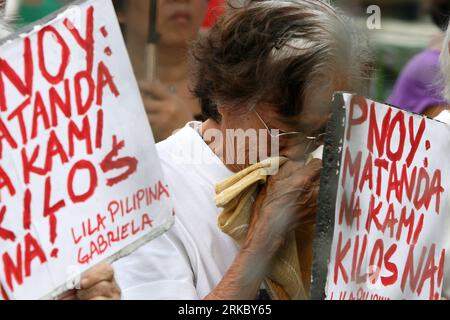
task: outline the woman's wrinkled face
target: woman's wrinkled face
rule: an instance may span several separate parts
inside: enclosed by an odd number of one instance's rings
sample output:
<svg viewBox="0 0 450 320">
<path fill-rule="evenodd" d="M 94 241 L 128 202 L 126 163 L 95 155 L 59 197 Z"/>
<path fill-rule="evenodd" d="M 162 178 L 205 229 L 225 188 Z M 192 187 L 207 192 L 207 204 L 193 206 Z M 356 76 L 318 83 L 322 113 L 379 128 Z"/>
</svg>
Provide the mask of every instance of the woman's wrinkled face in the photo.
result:
<svg viewBox="0 0 450 320">
<path fill-rule="evenodd" d="M 228 109 L 221 110 L 222 118 L 221 125 L 225 134 L 225 155 L 222 160 L 232 171 L 237 172 L 251 165 L 272 157 L 283 156 L 292 160 L 301 161 L 305 160 L 308 154 L 318 148 L 323 141 L 322 134 L 330 117 L 329 102 L 326 109 L 306 108 L 298 117 L 288 118 L 281 115 L 272 106 L 260 105 L 256 106 L 255 111 L 240 112 L 236 113 Z M 320 136 L 318 140 L 312 142 L 307 137 Z M 296 134 L 277 136 L 279 134 L 288 132 Z"/>
<path fill-rule="evenodd" d="M 348 80 L 350 76 L 343 74 L 336 75 L 332 83 L 317 84 L 315 87 L 311 87 L 304 99 L 304 105 L 302 111 L 298 116 L 290 118 L 282 115 L 274 108 L 261 108 L 260 116 L 264 121 L 263 127 L 267 126 L 270 129 L 278 129 L 281 133 L 285 132 L 296 133 L 278 137 L 274 142 L 272 138 L 266 143 L 270 144 L 277 143 L 276 149 L 277 155 L 283 156 L 296 161 L 302 161 L 311 153 L 315 151 L 323 143 L 326 127 L 331 117 L 332 110 L 331 105 L 333 94 L 338 91 L 352 91 L 351 86 Z M 258 121 L 254 120 L 253 125 L 257 126 Z M 261 126 L 261 120 L 258 125 Z"/>
<path fill-rule="evenodd" d="M 271 147 L 276 146 L 276 148 L 271 150 L 282 156 L 299 161 L 304 159 L 310 153 L 317 149 L 323 141 L 323 135 L 327 123 L 330 117 L 330 113 L 328 104 L 326 108 L 306 108 L 299 116 L 290 118 L 282 115 L 274 111 L 269 109 L 264 113 L 259 115 L 265 122 L 260 121 L 260 125 L 266 126 L 276 134 L 278 130 L 281 135 L 274 138 L 269 136 L 267 144 Z M 269 118 L 265 121 L 265 115 Z"/>
<path fill-rule="evenodd" d="M 226 140 L 225 152 L 228 153 L 228 158 L 224 157 L 224 163 L 232 170 L 236 172 L 270 157 L 281 156 L 297 161 L 303 161 L 323 143 L 324 133 L 331 114 L 331 102 L 334 91 L 339 91 L 340 87 L 335 87 L 331 90 L 315 90 L 311 96 L 306 96 L 303 110 L 298 116 L 290 118 L 282 115 L 274 106 L 259 104 L 253 109 L 235 111 L 231 108 L 219 108 L 222 118 L 221 127 L 234 132 L 237 136 L 241 135 L 240 139 L 232 136 Z M 267 127 L 273 134 L 288 133 L 296 133 L 274 138 L 268 133 Z M 229 159 L 230 152 L 233 160 L 245 158 L 245 162 L 231 163 Z M 311 140 L 312 137 L 317 137 L 317 140 Z M 255 134 L 257 138 L 252 140 Z"/>
<path fill-rule="evenodd" d="M 167 45 L 184 45 L 196 38 L 197 35 L 204 18 L 207 8 L 208 0 L 158 0 L 158 8 L 157 27 L 161 43 Z"/>
</svg>

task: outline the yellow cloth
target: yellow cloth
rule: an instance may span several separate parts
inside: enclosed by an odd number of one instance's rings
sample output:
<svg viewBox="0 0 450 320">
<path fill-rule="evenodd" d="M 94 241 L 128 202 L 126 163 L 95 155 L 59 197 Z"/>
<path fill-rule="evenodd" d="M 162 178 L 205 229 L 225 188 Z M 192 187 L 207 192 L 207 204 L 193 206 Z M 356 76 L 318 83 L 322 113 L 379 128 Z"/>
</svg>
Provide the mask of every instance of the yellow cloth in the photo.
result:
<svg viewBox="0 0 450 320">
<path fill-rule="evenodd" d="M 269 159 L 245 169 L 216 186 L 216 205 L 224 209 L 218 219 L 219 228 L 235 240 L 241 247 L 245 242 L 251 217 L 253 204 L 257 195 L 258 185 L 265 184 L 268 176 L 277 171 L 288 159 L 278 157 Z M 312 255 L 312 247 L 314 235 L 314 225 L 302 227 L 289 235 L 285 244 L 279 251 L 265 281 L 268 291 L 273 299 L 288 300 L 308 299 L 311 279 Z"/>
</svg>

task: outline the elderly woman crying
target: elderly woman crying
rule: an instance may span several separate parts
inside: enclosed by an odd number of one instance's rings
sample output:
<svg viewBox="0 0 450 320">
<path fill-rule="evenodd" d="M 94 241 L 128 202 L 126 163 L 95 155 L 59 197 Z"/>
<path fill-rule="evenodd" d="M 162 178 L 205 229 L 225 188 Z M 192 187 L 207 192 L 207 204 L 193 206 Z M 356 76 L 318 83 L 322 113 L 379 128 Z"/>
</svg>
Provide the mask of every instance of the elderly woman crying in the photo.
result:
<svg viewBox="0 0 450 320">
<path fill-rule="evenodd" d="M 252 299 L 263 296 L 263 288 L 268 289 L 272 298 L 300 299 L 307 298 L 310 264 L 310 237 L 307 233 L 296 235 L 298 229 L 306 230 L 314 224 L 321 167 L 321 160 L 305 161 L 318 146 L 331 112 L 331 100 L 334 91 L 350 91 L 363 94 L 370 62 L 367 48 L 349 21 L 327 2 L 314 0 L 290 1 L 247 1 L 241 5 L 233 5 L 210 31 L 198 40 L 192 48 L 195 94 L 201 100 L 203 112 L 208 119 L 205 123 L 193 122 L 157 146 L 166 179 L 174 199 L 176 218 L 173 228 L 165 234 L 114 265 L 117 282 L 122 290 L 122 297 L 128 299 Z M 298 260 L 296 249 L 304 248 Z M 103 285 L 104 290 L 111 290 L 114 286 Z"/>
</svg>

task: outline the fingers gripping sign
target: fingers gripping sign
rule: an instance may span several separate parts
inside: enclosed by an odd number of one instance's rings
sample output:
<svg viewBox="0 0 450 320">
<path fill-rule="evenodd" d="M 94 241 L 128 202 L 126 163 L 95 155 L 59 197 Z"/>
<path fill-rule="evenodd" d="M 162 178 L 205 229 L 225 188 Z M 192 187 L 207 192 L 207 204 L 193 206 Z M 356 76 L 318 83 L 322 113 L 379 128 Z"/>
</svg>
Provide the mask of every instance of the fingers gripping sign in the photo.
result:
<svg viewBox="0 0 450 320">
<path fill-rule="evenodd" d="M 80 290 L 77 290 L 76 295 L 78 299 L 85 300 L 121 300 L 121 291 L 118 285 L 115 280 L 114 271 L 111 265 L 107 264 L 101 264 L 87 272 L 82 276 L 80 286 Z"/>
</svg>

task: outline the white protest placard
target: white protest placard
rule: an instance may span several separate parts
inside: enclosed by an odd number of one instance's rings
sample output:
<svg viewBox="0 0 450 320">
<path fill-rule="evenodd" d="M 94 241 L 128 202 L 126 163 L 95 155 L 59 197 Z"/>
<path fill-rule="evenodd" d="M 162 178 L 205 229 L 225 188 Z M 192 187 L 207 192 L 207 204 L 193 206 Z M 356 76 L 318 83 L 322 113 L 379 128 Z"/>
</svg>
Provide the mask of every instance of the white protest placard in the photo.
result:
<svg viewBox="0 0 450 320">
<path fill-rule="evenodd" d="M 328 265 L 327 280 L 323 296 L 330 300 L 437 299 L 441 299 L 450 213 L 450 162 L 448 156 L 450 149 L 450 127 L 446 124 L 350 94 L 336 94 L 334 108 L 343 117 L 334 119 L 335 137 L 329 137 L 336 142 L 328 144 L 329 163 L 333 166 L 333 152 L 340 153 L 334 171 L 325 169 L 324 179 L 336 182 L 335 186 L 325 187 L 320 198 L 325 202 L 333 201 L 334 210 L 328 214 L 333 215 L 334 225 L 332 229 L 331 254 L 326 262 L 322 259 L 324 265 Z M 315 253 L 317 258 L 324 254 L 323 250 Z M 318 219 L 326 216 L 322 210 Z"/>
<path fill-rule="evenodd" d="M 0 46 L 0 277 L 2 298 L 21 299 L 50 298 L 66 290 L 79 279 L 81 273 L 101 262 L 111 262 L 131 252 L 170 228 L 173 222 L 173 213 L 168 186 L 165 182 L 144 108 L 112 4 L 111 0 L 92 0 L 73 4 L 29 29 L 6 40 Z"/>
</svg>

